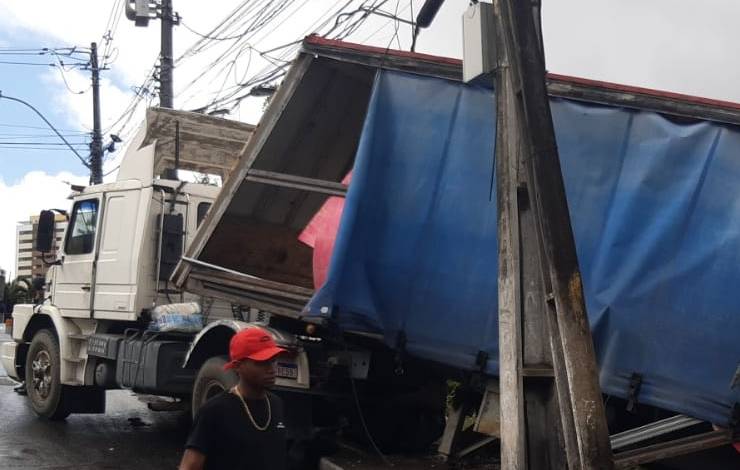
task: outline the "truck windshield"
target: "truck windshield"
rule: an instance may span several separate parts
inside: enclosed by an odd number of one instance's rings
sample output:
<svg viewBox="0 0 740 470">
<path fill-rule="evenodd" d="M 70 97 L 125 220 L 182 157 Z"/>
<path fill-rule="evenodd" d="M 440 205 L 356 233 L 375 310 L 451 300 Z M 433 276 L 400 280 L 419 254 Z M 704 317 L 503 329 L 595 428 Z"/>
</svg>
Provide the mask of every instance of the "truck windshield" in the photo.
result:
<svg viewBox="0 0 740 470">
<path fill-rule="evenodd" d="M 66 242 L 65 253 L 70 255 L 91 253 L 93 249 L 95 236 L 98 206 L 98 199 L 91 199 L 77 202 L 74 207 L 71 224 Z"/>
</svg>

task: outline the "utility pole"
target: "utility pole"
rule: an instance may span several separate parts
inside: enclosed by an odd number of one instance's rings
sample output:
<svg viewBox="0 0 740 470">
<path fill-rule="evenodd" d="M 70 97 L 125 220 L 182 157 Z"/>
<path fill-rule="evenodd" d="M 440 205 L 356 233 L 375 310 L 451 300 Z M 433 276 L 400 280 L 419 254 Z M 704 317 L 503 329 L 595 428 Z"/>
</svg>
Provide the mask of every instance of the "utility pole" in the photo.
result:
<svg viewBox="0 0 740 470">
<path fill-rule="evenodd" d="M 173 25 L 176 24 L 176 19 L 173 15 L 172 0 L 161 0 L 161 40 L 160 63 L 160 107 L 167 108 L 174 108 L 173 77 L 174 64 L 173 61 Z"/>
<path fill-rule="evenodd" d="M 135 22 L 135 26 L 146 27 L 151 19 L 159 18 L 161 22 L 159 81 L 160 85 L 159 89 L 160 107 L 174 109 L 173 76 L 174 67 L 173 52 L 173 26 L 179 24 L 180 18 L 178 14 L 173 11 L 172 0 L 161 0 L 157 3 L 151 0 L 125 0 L 125 12 L 128 19 Z"/>
<path fill-rule="evenodd" d="M 538 29 L 539 3 L 519 0 L 493 0 L 494 25 L 492 34 L 497 55 L 496 80 L 496 181 L 498 205 L 499 273 L 499 333 L 501 432 L 501 467 L 510 470 L 608 470 L 614 467 L 592 340 L 584 302 L 581 279 L 555 138 L 545 80 L 544 52 Z"/>
<path fill-rule="evenodd" d="M 90 145 L 91 152 L 90 159 L 90 184 L 100 184 L 103 182 L 102 171 L 102 162 L 103 156 L 101 128 L 99 85 L 99 72 L 100 70 L 98 62 L 97 43 L 91 43 L 90 62 L 90 68 L 92 76 L 93 112 L 93 124 L 92 141 Z"/>
</svg>

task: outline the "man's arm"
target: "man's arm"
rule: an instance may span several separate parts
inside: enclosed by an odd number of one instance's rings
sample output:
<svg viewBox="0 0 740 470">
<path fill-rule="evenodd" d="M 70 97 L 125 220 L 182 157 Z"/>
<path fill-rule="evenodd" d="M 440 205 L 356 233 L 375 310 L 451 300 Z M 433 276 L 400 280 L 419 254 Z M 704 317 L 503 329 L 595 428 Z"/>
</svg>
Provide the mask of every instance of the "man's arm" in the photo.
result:
<svg viewBox="0 0 740 470">
<path fill-rule="evenodd" d="M 204 454 L 194 449 L 190 448 L 185 450 L 184 454 L 179 467 L 179 470 L 203 470 L 206 457 Z"/>
</svg>

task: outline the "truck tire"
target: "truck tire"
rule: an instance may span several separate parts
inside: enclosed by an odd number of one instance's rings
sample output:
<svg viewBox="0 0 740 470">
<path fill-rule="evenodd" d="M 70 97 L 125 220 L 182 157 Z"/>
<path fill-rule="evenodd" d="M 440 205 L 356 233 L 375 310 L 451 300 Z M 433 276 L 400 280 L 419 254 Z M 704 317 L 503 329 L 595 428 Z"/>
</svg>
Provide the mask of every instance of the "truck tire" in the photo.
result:
<svg viewBox="0 0 740 470">
<path fill-rule="evenodd" d="M 64 420 L 70 413 L 65 398 L 65 387 L 61 384 L 60 375 L 61 356 L 58 339 L 54 333 L 47 329 L 42 329 L 35 334 L 31 342 L 26 358 L 25 378 L 28 397 L 35 413 L 40 417 L 51 420 Z"/>
<path fill-rule="evenodd" d="M 232 387 L 237 384 L 238 380 L 236 373 L 232 371 L 224 371 L 223 366 L 228 362 L 225 357 L 221 356 L 209 358 L 201 367 L 194 382 L 191 402 L 192 414 L 193 418 L 196 416 L 199 409 L 207 400 Z"/>
</svg>

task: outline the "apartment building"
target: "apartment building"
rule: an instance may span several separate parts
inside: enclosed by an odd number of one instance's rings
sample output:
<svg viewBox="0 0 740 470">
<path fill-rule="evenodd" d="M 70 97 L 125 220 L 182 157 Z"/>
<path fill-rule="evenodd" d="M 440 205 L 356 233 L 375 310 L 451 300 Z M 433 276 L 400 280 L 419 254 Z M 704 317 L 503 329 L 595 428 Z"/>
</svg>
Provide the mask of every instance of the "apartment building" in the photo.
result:
<svg viewBox="0 0 740 470">
<path fill-rule="evenodd" d="M 16 277 L 43 277 L 49 268 L 43 262 L 40 252 L 36 251 L 36 241 L 35 237 L 38 220 L 38 216 L 31 216 L 28 221 L 19 221 L 16 230 L 16 268 L 15 273 Z M 46 254 L 47 260 L 54 260 L 57 248 L 62 246 L 64 234 L 67 224 L 66 217 L 60 214 L 55 214 L 55 242 L 51 252 Z"/>
</svg>

